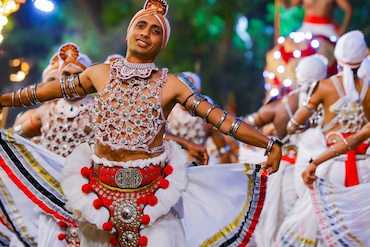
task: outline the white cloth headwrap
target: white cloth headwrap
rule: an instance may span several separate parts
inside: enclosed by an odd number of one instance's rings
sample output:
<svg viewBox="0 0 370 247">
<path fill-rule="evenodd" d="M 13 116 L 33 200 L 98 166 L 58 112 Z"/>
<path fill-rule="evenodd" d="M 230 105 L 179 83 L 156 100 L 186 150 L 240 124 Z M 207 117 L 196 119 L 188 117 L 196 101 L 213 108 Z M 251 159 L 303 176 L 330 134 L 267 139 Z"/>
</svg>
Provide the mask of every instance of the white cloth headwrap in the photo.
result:
<svg viewBox="0 0 370 247">
<path fill-rule="evenodd" d="M 297 82 L 300 86 L 299 91 L 299 106 L 302 106 L 304 102 L 308 100 L 309 94 L 308 96 L 309 87 L 319 80 L 326 78 L 327 74 L 328 59 L 324 56 L 320 54 L 316 54 L 309 56 L 305 57 L 300 60 L 296 68 L 296 74 Z"/>
<path fill-rule="evenodd" d="M 370 79 L 370 56 L 369 56 L 363 60 L 357 72 L 357 76 L 361 79 Z"/>
<path fill-rule="evenodd" d="M 343 84 L 348 101 L 352 103 L 357 101 L 359 98 L 359 94 L 356 89 L 354 83 L 354 77 L 352 69 L 359 67 L 366 56 L 366 44 L 363 33 L 359 30 L 355 30 L 346 33 L 339 38 L 335 46 L 334 55 L 337 60 L 338 64 L 343 67 L 342 75 L 343 77 Z"/>
<path fill-rule="evenodd" d="M 308 56 L 301 59 L 298 64 L 296 70 L 296 74 L 297 82 L 302 85 L 303 84 L 315 82 L 315 81 L 323 79 L 327 76 L 327 71 L 328 59 L 324 56 L 320 54 L 316 54 L 314 55 Z"/>
</svg>

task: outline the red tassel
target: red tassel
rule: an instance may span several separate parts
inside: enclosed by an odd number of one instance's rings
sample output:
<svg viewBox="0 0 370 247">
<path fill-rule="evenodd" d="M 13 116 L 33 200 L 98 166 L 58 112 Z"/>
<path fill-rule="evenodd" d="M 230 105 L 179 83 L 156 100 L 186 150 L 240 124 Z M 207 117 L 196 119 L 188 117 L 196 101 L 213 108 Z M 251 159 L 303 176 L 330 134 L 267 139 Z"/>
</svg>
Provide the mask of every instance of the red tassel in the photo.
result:
<svg viewBox="0 0 370 247">
<path fill-rule="evenodd" d="M 90 193 L 92 189 L 90 184 L 84 184 L 81 188 L 82 192 L 86 193 L 86 194 Z"/>
<path fill-rule="evenodd" d="M 173 167 L 171 165 L 167 165 L 164 169 L 163 172 L 165 175 L 169 175 L 172 174 L 173 170 Z"/>
<path fill-rule="evenodd" d="M 146 214 L 145 213 L 142 217 L 141 222 L 146 225 L 149 224 L 150 220 L 150 216 Z"/>
<path fill-rule="evenodd" d="M 147 246 L 148 242 L 148 238 L 146 236 L 142 236 L 140 237 L 138 242 L 140 246 Z"/>
<path fill-rule="evenodd" d="M 140 204 L 138 205 L 142 204 L 146 205 L 148 202 L 148 198 L 146 197 L 142 197 L 138 199 L 137 204 Z"/>
<path fill-rule="evenodd" d="M 166 179 L 161 179 L 160 182 L 160 187 L 163 189 L 167 189 L 169 186 L 169 181 Z"/>
<path fill-rule="evenodd" d="M 62 233 L 58 234 L 58 239 L 61 241 L 65 239 L 66 237 L 66 235 Z"/>
<path fill-rule="evenodd" d="M 103 229 L 103 230 L 107 231 L 111 231 L 113 228 L 113 223 L 111 222 L 105 222 L 102 227 Z"/>
<path fill-rule="evenodd" d="M 103 201 L 99 199 L 95 199 L 93 203 L 94 208 L 99 209 L 103 206 Z"/>
<path fill-rule="evenodd" d="M 64 228 L 66 227 L 66 223 L 62 221 L 59 221 L 58 223 L 59 227 Z"/>
<path fill-rule="evenodd" d="M 158 200 L 156 196 L 150 196 L 148 199 L 148 204 L 151 206 L 153 206 L 157 204 Z"/>
<path fill-rule="evenodd" d="M 118 245 L 118 242 L 115 236 L 112 236 L 110 239 L 110 243 L 114 246 Z"/>
<path fill-rule="evenodd" d="M 84 177 L 88 177 L 91 173 L 92 171 L 87 167 L 83 167 L 80 172 L 82 173 L 80 174 Z"/>
</svg>

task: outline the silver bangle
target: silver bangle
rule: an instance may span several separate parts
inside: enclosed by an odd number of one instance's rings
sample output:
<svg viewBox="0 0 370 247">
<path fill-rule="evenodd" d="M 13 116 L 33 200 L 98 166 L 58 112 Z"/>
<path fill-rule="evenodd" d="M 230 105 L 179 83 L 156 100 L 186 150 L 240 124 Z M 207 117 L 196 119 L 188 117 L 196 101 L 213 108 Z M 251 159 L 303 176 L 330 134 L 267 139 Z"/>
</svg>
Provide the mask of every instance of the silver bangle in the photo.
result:
<svg viewBox="0 0 370 247">
<path fill-rule="evenodd" d="M 208 123 L 208 118 L 210 114 L 211 111 L 216 108 L 220 106 L 217 105 L 212 105 L 207 111 L 204 118 L 205 123 Z"/>
<path fill-rule="evenodd" d="M 266 156 L 270 154 L 272 149 L 273 144 L 279 144 L 277 145 L 281 146 L 284 144 L 281 141 L 275 138 L 270 138 L 270 139 L 267 145 L 266 150 L 264 154 L 264 156 Z"/>
<path fill-rule="evenodd" d="M 344 143 L 346 144 L 348 151 L 351 151 L 352 150 L 346 138 L 342 138 Z"/>
<path fill-rule="evenodd" d="M 69 99 L 71 98 L 68 94 L 66 90 L 66 86 L 65 83 L 66 79 L 65 78 L 61 78 L 60 80 L 60 84 L 62 95 L 63 98 L 65 99 Z"/>
<path fill-rule="evenodd" d="M 31 95 L 36 105 L 37 104 L 41 104 L 40 100 L 37 98 L 36 93 L 36 89 L 37 85 L 36 84 L 32 84 L 34 85 L 31 85 Z"/>
<path fill-rule="evenodd" d="M 28 93 L 29 89 L 29 87 L 26 87 L 25 89 L 26 97 L 29 102 L 31 105 L 35 105 L 35 104 L 31 99 L 29 95 L 29 91 Z"/>
<path fill-rule="evenodd" d="M 21 93 L 23 89 L 24 88 L 21 88 L 17 90 L 18 100 L 20 103 L 22 107 L 26 107 L 28 106 L 24 104 L 21 98 Z"/>
<path fill-rule="evenodd" d="M 219 122 L 215 127 L 215 129 L 217 129 L 218 130 L 226 118 L 226 116 L 228 112 L 225 110 L 224 109 L 223 114 Z"/>
<path fill-rule="evenodd" d="M 228 133 L 229 136 L 234 137 L 236 133 L 236 132 L 240 125 L 243 121 L 240 117 L 236 117 L 236 118 L 233 122 Z"/>
<path fill-rule="evenodd" d="M 11 95 L 11 107 L 14 108 L 15 104 L 14 106 L 15 102 L 15 92 L 13 91 Z"/>
<path fill-rule="evenodd" d="M 190 112 L 191 116 L 195 116 L 195 113 L 196 109 L 201 102 L 208 99 L 204 98 L 206 97 L 200 94 L 198 94 L 193 96 L 196 98 L 193 100 L 192 105 L 189 111 L 189 114 Z"/>
<path fill-rule="evenodd" d="M 339 154 L 334 146 L 335 145 L 332 145 L 330 146 L 336 156 L 339 156 Z"/>
</svg>

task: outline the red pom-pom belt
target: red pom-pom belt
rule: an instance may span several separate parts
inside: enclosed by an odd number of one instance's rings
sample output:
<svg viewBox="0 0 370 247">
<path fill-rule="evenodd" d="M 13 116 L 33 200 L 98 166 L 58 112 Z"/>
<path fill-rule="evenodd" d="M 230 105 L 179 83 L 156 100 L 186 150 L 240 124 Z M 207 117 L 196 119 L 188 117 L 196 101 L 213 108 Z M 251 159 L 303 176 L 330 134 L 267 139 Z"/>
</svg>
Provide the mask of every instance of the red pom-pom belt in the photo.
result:
<svg viewBox="0 0 370 247">
<path fill-rule="evenodd" d="M 131 167 L 133 168 L 112 167 L 108 167 L 101 164 L 94 164 L 94 172 L 96 176 L 100 182 L 110 186 L 125 189 L 133 189 L 145 186 L 149 184 L 158 178 L 161 174 L 161 164 L 151 164 L 143 168 Z"/>
<path fill-rule="evenodd" d="M 128 247 L 131 246 L 146 246 L 148 241 L 147 237 L 139 235 L 140 226 L 149 224 L 151 220 L 150 216 L 142 213 L 146 205 L 155 206 L 159 199 L 155 196 L 155 192 L 159 189 L 165 189 L 169 187 L 169 182 L 165 177 L 172 173 L 172 166 L 168 165 L 161 171 L 161 164 L 151 164 L 143 168 L 104 167 L 103 165 L 98 164 L 89 169 L 85 167 L 81 169 L 81 174 L 89 179 L 89 183 L 84 185 L 81 189 L 85 193 L 93 192 L 99 197 L 93 202 L 93 206 L 97 209 L 104 207 L 108 209 L 110 214 L 110 220 L 104 223 L 102 228 L 107 231 L 111 231 L 114 227 L 118 233 L 114 236 L 110 239 L 111 244 Z M 125 178 L 131 180 L 126 182 L 119 180 Z M 124 184 L 127 188 L 121 188 Z M 139 179 L 140 175 L 143 179 Z"/>
</svg>

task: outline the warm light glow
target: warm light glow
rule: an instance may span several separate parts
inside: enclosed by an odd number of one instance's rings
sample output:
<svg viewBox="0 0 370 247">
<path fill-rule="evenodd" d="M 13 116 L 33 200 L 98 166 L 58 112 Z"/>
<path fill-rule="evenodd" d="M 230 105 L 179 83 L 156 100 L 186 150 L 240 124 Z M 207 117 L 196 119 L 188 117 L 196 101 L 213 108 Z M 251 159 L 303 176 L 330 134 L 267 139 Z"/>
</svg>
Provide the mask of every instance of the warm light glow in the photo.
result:
<svg viewBox="0 0 370 247">
<path fill-rule="evenodd" d="M 30 67 L 28 63 L 24 61 L 24 62 L 21 63 L 21 70 L 28 73 L 29 69 L 30 69 Z"/>
<path fill-rule="evenodd" d="M 11 74 L 10 77 L 10 81 L 15 82 L 20 82 L 24 80 L 26 76 L 24 72 L 22 71 L 18 71 L 17 74 Z"/>
<path fill-rule="evenodd" d="M 20 5 L 21 4 L 25 3 L 26 0 L 0 0 L 0 31 L 4 28 L 2 27 L 8 23 L 8 19 L 7 17 L 11 14 L 15 12 L 19 9 Z M 1 35 L 0 42 L 2 42 L 3 38 Z"/>
<path fill-rule="evenodd" d="M 20 59 L 15 59 L 10 61 L 10 66 L 14 67 L 18 67 L 21 63 Z"/>
</svg>

